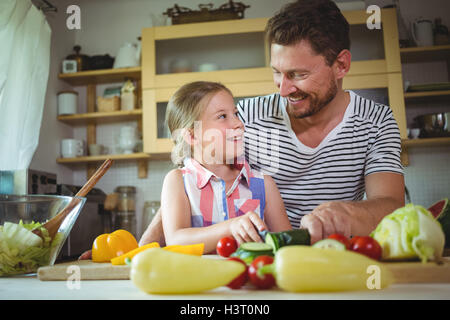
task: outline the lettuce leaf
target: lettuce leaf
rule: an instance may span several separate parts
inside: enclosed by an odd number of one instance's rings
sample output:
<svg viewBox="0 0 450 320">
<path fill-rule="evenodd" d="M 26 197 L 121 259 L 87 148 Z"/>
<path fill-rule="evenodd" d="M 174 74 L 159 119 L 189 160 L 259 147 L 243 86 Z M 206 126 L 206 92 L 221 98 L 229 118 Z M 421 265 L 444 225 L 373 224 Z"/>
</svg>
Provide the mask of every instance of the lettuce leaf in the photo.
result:
<svg viewBox="0 0 450 320">
<path fill-rule="evenodd" d="M 33 222 L 28 224 L 23 224 L 21 220 L 18 224 L 9 222 L 5 222 L 3 226 L 0 226 L 0 276 L 35 272 L 38 267 L 50 264 L 52 258 L 63 239 L 63 234 L 59 232 L 51 242 L 48 232 L 40 223 Z M 36 235 L 31 231 L 39 227 L 43 238 Z"/>
<path fill-rule="evenodd" d="M 374 239 L 378 241 L 382 248 L 382 260 L 398 260 L 419 258 L 423 262 L 430 260 L 440 261 L 442 257 L 445 241 L 444 233 L 440 224 L 427 209 L 421 206 L 412 204 L 408 204 L 404 207 L 396 210 L 383 218 L 371 235 Z"/>
</svg>

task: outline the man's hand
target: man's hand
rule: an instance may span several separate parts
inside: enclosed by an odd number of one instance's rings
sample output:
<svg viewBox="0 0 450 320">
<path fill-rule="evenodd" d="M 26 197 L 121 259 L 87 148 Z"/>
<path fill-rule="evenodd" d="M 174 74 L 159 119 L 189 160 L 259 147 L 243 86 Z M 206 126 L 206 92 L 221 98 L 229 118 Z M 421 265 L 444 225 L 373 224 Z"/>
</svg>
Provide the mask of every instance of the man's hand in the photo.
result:
<svg viewBox="0 0 450 320">
<path fill-rule="evenodd" d="M 334 201 L 336 202 L 327 202 L 320 205 L 309 214 L 303 217 L 301 221 L 301 228 L 308 229 L 311 237 L 311 244 L 329 236 L 334 233 L 338 233 L 347 237 L 351 236 L 352 217 L 351 217 L 347 207 L 344 202 Z"/>
</svg>

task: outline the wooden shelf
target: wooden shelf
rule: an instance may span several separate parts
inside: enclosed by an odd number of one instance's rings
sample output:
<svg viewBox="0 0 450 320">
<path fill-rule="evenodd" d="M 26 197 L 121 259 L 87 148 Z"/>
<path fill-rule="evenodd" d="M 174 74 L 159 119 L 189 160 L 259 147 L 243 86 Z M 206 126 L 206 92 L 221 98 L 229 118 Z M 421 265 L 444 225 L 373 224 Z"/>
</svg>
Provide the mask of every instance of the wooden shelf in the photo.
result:
<svg viewBox="0 0 450 320">
<path fill-rule="evenodd" d="M 404 63 L 418 62 L 422 62 L 438 60 L 450 60 L 450 45 L 441 45 L 439 46 L 415 47 L 405 48 L 401 48 L 400 51 L 401 58 Z"/>
<path fill-rule="evenodd" d="M 59 79 L 63 80 L 70 84 L 74 86 L 79 86 L 91 84 L 113 83 L 118 82 L 123 82 L 129 79 L 137 80 L 141 79 L 141 67 L 133 67 L 131 68 L 105 69 L 99 70 L 94 70 L 71 73 L 59 74 Z"/>
<path fill-rule="evenodd" d="M 120 122 L 125 121 L 140 120 L 142 117 L 142 109 L 137 109 L 128 111 L 127 110 L 108 112 L 94 112 L 81 114 L 65 115 L 61 115 L 57 117 L 58 120 L 72 125 L 85 125 L 94 123 L 96 124 L 103 123 Z"/>
<path fill-rule="evenodd" d="M 423 146 L 431 146 L 446 145 L 450 145 L 450 137 L 439 137 L 435 138 L 429 138 L 409 139 L 403 139 L 402 142 L 402 146 L 406 147 Z"/>
<path fill-rule="evenodd" d="M 443 96 L 450 95 L 450 90 L 437 90 L 435 91 L 430 91 L 410 92 L 406 92 L 404 95 L 405 98 L 408 99 L 420 98 L 424 97 L 428 97 Z"/>
<path fill-rule="evenodd" d="M 116 161 L 135 160 L 147 160 L 151 158 L 150 154 L 144 153 L 134 153 L 132 154 L 124 154 L 108 155 L 90 156 L 86 156 L 71 158 L 58 158 L 56 163 L 65 164 L 90 163 L 93 162 L 101 162 L 107 159 L 111 159 Z"/>
</svg>

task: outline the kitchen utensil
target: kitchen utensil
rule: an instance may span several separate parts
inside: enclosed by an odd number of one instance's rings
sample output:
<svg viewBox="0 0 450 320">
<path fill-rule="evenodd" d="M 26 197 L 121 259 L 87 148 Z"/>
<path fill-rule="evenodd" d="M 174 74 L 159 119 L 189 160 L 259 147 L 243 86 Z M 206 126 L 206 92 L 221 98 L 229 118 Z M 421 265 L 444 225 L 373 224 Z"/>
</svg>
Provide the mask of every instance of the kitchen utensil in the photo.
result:
<svg viewBox="0 0 450 320">
<path fill-rule="evenodd" d="M 80 71 L 89 70 L 89 56 L 82 54 L 80 54 L 81 48 L 81 46 L 77 45 L 76 45 L 72 48 L 75 52 L 75 54 L 71 54 L 66 57 L 66 60 L 75 60 L 77 63 L 77 71 Z"/>
<path fill-rule="evenodd" d="M 68 267 L 74 268 L 72 266 L 78 267 L 80 271 L 80 280 L 129 280 L 130 267 L 127 265 L 113 265 L 110 263 L 97 263 L 90 260 L 79 260 L 48 266 L 40 267 L 37 273 L 38 279 L 42 281 L 52 281 L 61 280 L 66 281 L 70 277 L 71 273 L 67 273 Z"/>
<path fill-rule="evenodd" d="M 219 69 L 218 65 L 214 63 L 204 63 L 200 65 L 198 71 L 201 72 L 205 72 L 214 71 Z"/>
<path fill-rule="evenodd" d="M 432 46 L 434 42 L 433 39 L 433 25 L 431 20 L 423 19 L 418 19 L 411 23 L 411 31 L 413 39 L 417 46 Z"/>
<path fill-rule="evenodd" d="M 125 126 L 121 128 L 120 132 L 119 141 L 119 145 L 125 154 L 131 154 L 136 146 L 137 140 L 136 128 L 132 126 Z"/>
<path fill-rule="evenodd" d="M 410 129 L 410 135 L 411 139 L 417 139 L 419 137 L 420 133 L 420 128 L 414 128 Z"/>
<path fill-rule="evenodd" d="M 200 10 L 195 11 L 185 7 L 181 7 L 175 4 L 173 8 L 168 8 L 166 12 L 162 13 L 173 19 L 172 20 L 172 24 L 179 24 L 200 22 L 224 20 L 237 19 L 244 19 L 244 10 L 250 7 L 242 3 L 229 0 L 228 2 L 222 5 L 217 9 L 213 9 L 213 4 L 198 4 Z"/>
<path fill-rule="evenodd" d="M 78 92 L 74 91 L 60 91 L 62 92 L 58 92 L 57 97 L 58 111 L 58 115 L 66 115 L 73 114 L 77 113 L 78 99 Z"/>
<path fill-rule="evenodd" d="M 43 225 L 48 231 L 48 236 L 52 239 L 54 238 L 60 227 L 66 217 L 81 201 L 78 197 L 85 197 L 89 192 L 103 176 L 106 172 L 111 166 L 114 160 L 108 159 L 104 161 L 104 162 L 87 182 L 78 192 L 69 204 L 58 214 Z M 43 236 L 40 230 L 35 230 L 32 232 L 42 237 Z"/>
<path fill-rule="evenodd" d="M 159 209 L 161 205 L 159 201 L 146 201 L 144 204 L 143 212 L 142 217 L 141 231 L 141 235 L 143 234 L 152 221 L 154 217 Z"/>
<path fill-rule="evenodd" d="M 6 195 L 2 194 L 0 197 L 0 223 L 3 227 L 4 237 L 6 237 L 6 227 L 7 223 L 12 223 L 9 228 L 20 223 L 27 224 L 40 222 L 41 223 L 53 217 L 63 208 L 67 207 L 72 201 L 77 200 L 76 205 L 72 207 L 58 231 L 58 236 L 52 241 L 45 241 L 46 246 L 34 246 L 24 250 L 19 250 L 20 242 L 18 239 L 7 241 L 0 241 L 2 245 L 0 249 L 0 253 L 2 257 L 0 261 L 0 276 L 18 274 L 34 273 L 40 266 L 51 265 L 54 263 L 66 240 L 79 214 L 85 203 L 86 198 L 52 195 Z M 28 239 L 31 239 L 31 235 L 27 235 Z M 20 237 L 15 230 L 15 235 Z M 9 232 L 9 237 L 14 237 Z"/>
<path fill-rule="evenodd" d="M 114 68 L 118 68 L 133 67 L 139 66 L 140 62 L 140 50 L 131 43 L 127 42 L 119 49 L 118 53 L 114 62 Z"/>
<path fill-rule="evenodd" d="M 115 59 L 108 54 L 104 54 L 106 55 L 98 55 L 92 56 L 89 58 L 89 62 L 90 70 L 107 69 L 109 69 L 113 67 L 114 61 Z"/>
<path fill-rule="evenodd" d="M 440 113 L 421 115 L 416 117 L 417 122 L 418 122 L 420 127 L 423 131 L 424 137 L 430 137 L 449 136 L 449 129 L 450 111 L 445 113 Z"/>
<path fill-rule="evenodd" d="M 185 59 L 174 59 L 170 64 L 170 72 L 173 73 L 177 73 L 192 72 L 192 68 L 191 63 L 189 60 Z"/>
<path fill-rule="evenodd" d="M 442 19 L 440 18 L 436 18 L 435 20 L 434 39 L 434 44 L 437 45 L 445 45 L 450 43 L 449 32 L 447 26 L 443 25 L 442 23 Z"/>
<path fill-rule="evenodd" d="M 89 150 L 89 154 L 92 156 L 97 156 L 102 154 L 104 149 L 103 145 L 99 144 L 91 144 L 88 146 Z"/>
<path fill-rule="evenodd" d="M 84 144 L 82 140 L 72 139 L 64 139 L 62 140 L 61 141 L 61 156 L 64 158 L 71 158 L 79 156 L 82 156 L 84 153 Z"/>
</svg>

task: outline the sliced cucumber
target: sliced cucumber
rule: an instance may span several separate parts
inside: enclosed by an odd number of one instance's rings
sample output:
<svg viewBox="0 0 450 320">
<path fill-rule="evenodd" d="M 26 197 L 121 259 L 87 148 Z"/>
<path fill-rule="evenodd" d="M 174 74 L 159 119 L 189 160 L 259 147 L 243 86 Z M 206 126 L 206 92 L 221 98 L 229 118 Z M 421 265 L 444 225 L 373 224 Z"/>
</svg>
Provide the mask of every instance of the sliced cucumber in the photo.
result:
<svg viewBox="0 0 450 320">
<path fill-rule="evenodd" d="M 265 242 L 272 246 L 274 253 L 280 248 L 284 246 L 293 245 L 310 245 L 310 235 L 307 229 L 296 229 L 292 230 L 289 230 L 281 232 L 267 232 L 265 236 Z"/>
<path fill-rule="evenodd" d="M 313 247 L 323 249 L 331 249 L 340 251 L 344 251 L 346 250 L 346 246 L 342 243 L 336 240 L 330 239 L 324 239 L 317 242 L 313 245 Z"/>
<path fill-rule="evenodd" d="M 272 251 L 272 247 L 268 244 L 260 242 L 248 242 L 241 244 L 240 248 L 241 247 L 244 250 L 254 252 L 260 252 L 265 251 L 270 252 Z"/>
<path fill-rule="evenodd" d="M 238 257 L 242 260 L 247 264 L 249 264 L 257 257 L 263 255 L 273 256 L 273 252 L 272 247 L 265 243 L 253 242 L 248 242 L 243 244 L 230 256 Z"/>
</svg>

